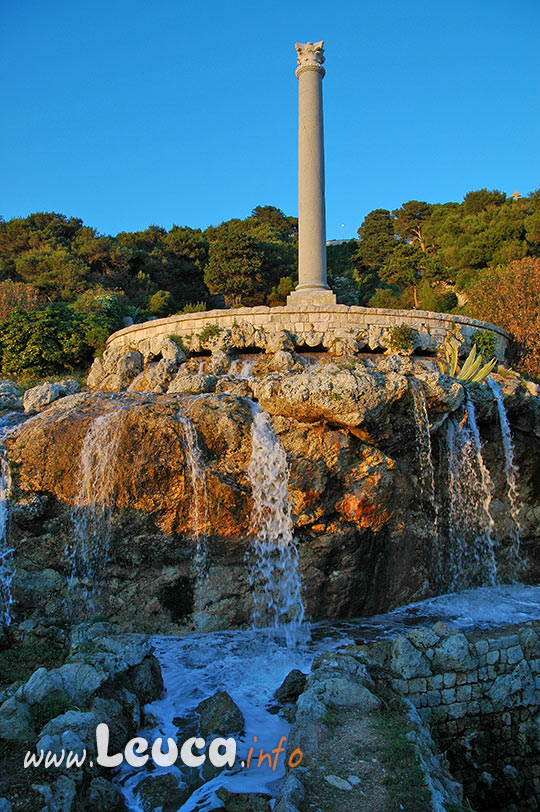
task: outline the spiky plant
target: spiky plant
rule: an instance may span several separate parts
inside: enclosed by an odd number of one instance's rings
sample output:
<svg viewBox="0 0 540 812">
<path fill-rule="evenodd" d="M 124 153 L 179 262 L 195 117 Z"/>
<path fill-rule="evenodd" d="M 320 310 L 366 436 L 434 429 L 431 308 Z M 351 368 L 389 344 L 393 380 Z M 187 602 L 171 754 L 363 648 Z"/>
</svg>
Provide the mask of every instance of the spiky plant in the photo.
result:
<svg viewBox="0 0 540 812">
<path fill-rule="evenodd" d="M 445 360 L 437 362 L 441 372 L 455 378 L 465 386 L 484 381 L 497 365 L 497 359 L 493 358 L 488 362 L 482 365 L 483 357 L 478 351 L 475 343 L 461 369 L 458 368 L 458 347 L 456 343 L 452 341 L 447 341 L 444 346 Z"/>
</svg>

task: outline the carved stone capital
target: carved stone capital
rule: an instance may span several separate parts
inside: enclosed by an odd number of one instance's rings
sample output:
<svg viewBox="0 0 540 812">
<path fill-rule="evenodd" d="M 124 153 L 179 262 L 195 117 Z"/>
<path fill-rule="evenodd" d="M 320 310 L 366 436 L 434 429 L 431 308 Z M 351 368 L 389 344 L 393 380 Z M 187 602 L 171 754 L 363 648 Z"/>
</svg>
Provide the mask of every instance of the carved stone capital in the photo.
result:
<svg viewBox="0 0 540 812">
<path fill-rule="evenodd" d="M 325 60 L 323 46 L 323 41 L 315 43 L 310 42 L 306 43 L 296 43 L 295 46 L 297 53 L 297 57 L 298 67 L 295 74 L 298 78 L 303 72 L 308 70 L 312 71 L 316 71 L 320 73 L 323 78 L 325 74 L 325 70 L 322 66 Z"/>
</svg>

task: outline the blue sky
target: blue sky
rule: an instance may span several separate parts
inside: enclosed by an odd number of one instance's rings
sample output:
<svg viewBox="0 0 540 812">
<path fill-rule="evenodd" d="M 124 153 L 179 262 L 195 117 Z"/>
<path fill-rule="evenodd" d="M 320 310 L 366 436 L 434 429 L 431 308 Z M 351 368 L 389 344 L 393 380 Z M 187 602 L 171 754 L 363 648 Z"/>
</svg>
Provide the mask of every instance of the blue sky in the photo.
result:
<svg viewBox="0 0 540 812">
<path fill-rule="evenodd" d="M 324 82 L 328 238 L 353 237 L 365 214 L 378 206 L 391 209 L 412 198 L 438 202 L 461 200 L 468 190 L 484 187 L 527 193 L 539 187 L 540 127 L 540 3 L 536 0 L 403 0 L 228 2 L 169 0 L 0 0 L 1 23 L 2 121 L 0 129 L 0 212 L 5 218 L 52 210 L 79 217 L 105 234 L 173 223 L 203 228 L 230 218 L 247 216 L 256 205 L 270 204 L 296 215 L 297 97 L 294 42 L 325 39 L 327 77 Z"/>
</svg>

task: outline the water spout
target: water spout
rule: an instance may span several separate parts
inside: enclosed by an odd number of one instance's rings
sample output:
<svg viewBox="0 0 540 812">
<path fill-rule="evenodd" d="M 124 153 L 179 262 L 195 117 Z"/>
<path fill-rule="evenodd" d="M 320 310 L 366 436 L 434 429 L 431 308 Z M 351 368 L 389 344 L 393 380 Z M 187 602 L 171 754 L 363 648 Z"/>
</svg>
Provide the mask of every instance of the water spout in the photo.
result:
<svg viewBox="0 0 540 812">
<path fill-rule="evenodd" d="M 285 452 L 275 432 L 271 417 L 253 403 L 252 449 L 248 472 L 254 501 L 252 519 L 255 537 L 250 557 L 249 582 L 254 596 L 253 627 L 271 626 L 285 630 L 288 643 L 296 642 L 304 614 L 298 570 L 298 554 L 293 535 L 293 526 L 288 491 L 289 470 Z"/>
<path fill-rule="evenodd" d="M 520 515 L 522 504 L 518 490 L 518 482 L 519 470 L 514 460 L 514 444 L 501 389 L 498 383 L 493 378 L 488 377 L 487 382 L 496 400 L 505 460 L 505 470 L 512 528 L 511 533 L 511 543 L 508 553 L 508 563 L 510 579 L 516 581 L 525 568 L 526 564 L 520 553 L 520 538 L 521 534 Z"/>
<path fill-rule="evenodd" d="M 196 575 L 195 604 L 195 613 L 198 630 L 202 630 L 203 616 L 203 602 L 208 575 L 207 548 L 205 530 L 207 525 L 208 509 L 208 500 L 204 462 L 198 441 L 197 433 L 191 420 L 179 414 L 178 419 L 183 431 L 187 467 L 189 474 L 192 495 L 191 502 L 191 521 L 196 547 L 194 560 Z"/>
<path fill-rule="evenodd" d="M 458 590 L 474 586 L 489 586 L 497 584 L 497 570 L 492 537 L 493 519 L 490 512 L 491 496 L 491 478 L 483 460 L 482 449 L 473 401 L 468 394 L 465 415 L 461 422 L 453 417 L 448 418 L 447 427 L 449 512 L 448 519 L 449 546 L 444 549 L 442 544 L 439 549 L 439 572 L 447 590 Z"/>
<path fill-rule="evenodd" d="M 71 617 L 78 612 L 86 617 L 89 610 L 94 612 L 102 608 L 110 543 L 112 510 L 114 502 L 115 480 L 119 442 L 124 424 L 125 408 L 120 408 L 95 418 L 91 424 L 82 443 L 79 466 L 80 484 L 72 512 L 73 540 L 66 547 L 65 553 L 70 571 L 68 578 L 68 611 Z"/>
</svg>

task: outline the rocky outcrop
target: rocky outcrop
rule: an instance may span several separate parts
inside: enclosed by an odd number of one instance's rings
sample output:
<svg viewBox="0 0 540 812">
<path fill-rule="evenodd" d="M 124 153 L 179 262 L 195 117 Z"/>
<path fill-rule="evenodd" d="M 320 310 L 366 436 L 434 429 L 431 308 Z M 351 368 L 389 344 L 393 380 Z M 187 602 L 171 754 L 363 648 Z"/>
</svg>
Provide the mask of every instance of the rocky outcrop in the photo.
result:
<svg viewBox="0 0 540 812">
<path fill-rule="evenodd" d="M 229 356 L 216 339 L 216 355 L 225 374 L 208 375 L 210 362 L 195 358 L 182 362 L 177 343 L 146 347 L 147 366 L 143 369 L 143 353 L 133 354 L 123 364 L 133 384 L 130 393 L 83 392 L 57 400 L 16 430 L 7 440 L 14 490 L 14 540 L 17 567 L 13 583 L 18 619 L 63 614 L 67 565 L 64 550 L 74 541 L 73 507 L 81 501 L 82 454 L 98 420 L 112 419 L 102 440 L 103 452 L 115 445 L 99 488 L 111 511 L 108 540 L 109 558 L 104 578 L 109 610 L 129 629 L 175 631 L 193 628 L 196 600 L 206 628 L 242 626 L 250 619 L 252 605 L 246 563 L 253 536 L 253 501 L 248 469 L 252 449 L 253 399 L 270 414 L 289 466 L 288 494 L 291 503 L 306 612 L 313 618 L 367 615 L 429 595 L 441 588 L 434 577 L 437 548 L 447 532 L 444 517 L 449 478 L 444 423 L 452 413 L 464 420 L 464 387 L 438 372 L 430 362 L 397 356 L 380 357 L 380 364 L 352 357 L 324 364 L 318 370 L 308 367 L 306 360 L 286 348 L 257 359 L 250 369 L 255 377 L 240 377 L 242 364 L 227 365 Z M 540 459 L 535 444 L 540 432 L 540 398 L 535 385 L 502 368 L 498 375 L 514 434 L 524 508 L 519 517 L 530 563 L 528 577 L 536 578 L 540 509 L 536 485 L 540 470 Z M 493 513 L 497 551 L 503 554 L 510 537 L 507 483 L 501 459 L 500 429 L 493 395 L 485 384 L 471 388 L 484 442 L 484 455 L 494 483 Z M 419 419 L 412 392 L 416 386 L 424 395 L 431 436 L 436 491 L 440 504 L 437 544 L 433 529 L 434 509 L 426 495 L 417 436 Z M 194 482 L 194 462 L 184 419 L 193 425 L 205 481 Z M 207 574 L 202 595 L 193 556 L 203 543 Z M 141 376 L 159 382 L 159 393 L 137 392 Z"/>
<path fill-rule="evenodd" d="M 24 411 L 28 414 L 34 414 L 42 411 L 47 408 L 52 403 L 58 399 L 77 392 L 80 390 L 80 384 L 75 380 L 67 380 L 56 383 L 47 382 L 24 391 L 23 402 Z"/>
<path fill-rule="evenodd" d="M 14 751 L 17 757 L 14 769 L 0 778 L 0 792 L 17 800 L 17 808 L 38 809 L 44 808 L 50 812 L 77 812 L 88 809 L 106 808 L 113 811 L 125 809 L 121 793 L 111 782 L 111 774 L 96 763 L 96 728 L 102 721 L 110 727 L 110 746 L 120 753 L 128 740 L 140 726 L 142 705 L 159 697 L 163 690 L 161 671 L 147 639 L 139 635 L 121 635 L 109 623 L 101 623 L 77 625 L 73 630 L 69 656 L 63 665 L 53 669 L 39 668 L 23 684 L 12 686 L 13 694 L 0 705 L 0 739 L 4 746 Z M 34 779 L 21 794 L 24 753 L 34 752 L 39 763 L 32 767 Z M 53 753 L 59 761 L 53 769 L 44 769 L 41 763 L 46 753 Z M 77 767 L 66 765 L 65 757 L 68 751 L 83 759 Z"/>
</svg>

